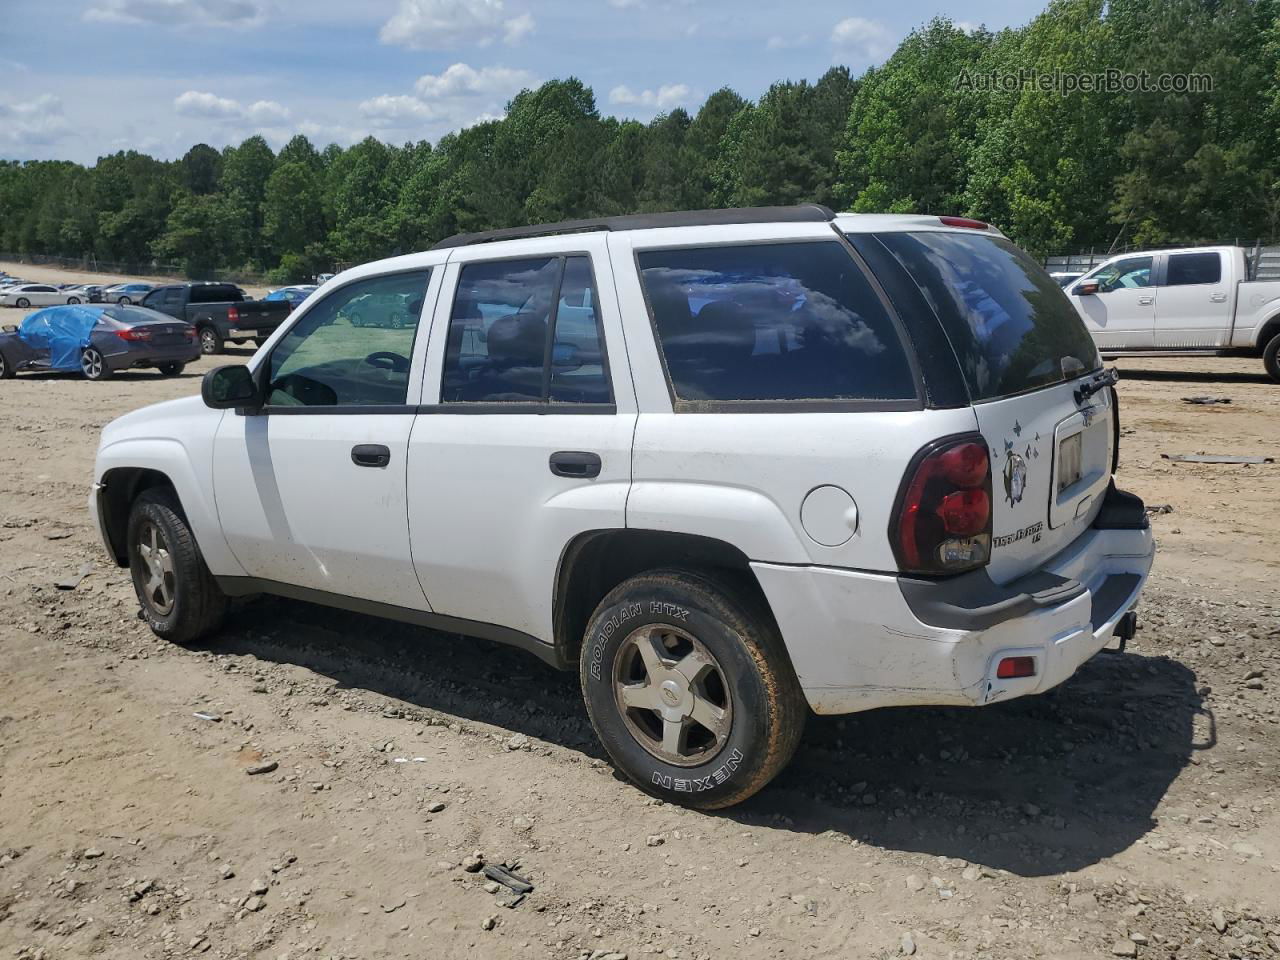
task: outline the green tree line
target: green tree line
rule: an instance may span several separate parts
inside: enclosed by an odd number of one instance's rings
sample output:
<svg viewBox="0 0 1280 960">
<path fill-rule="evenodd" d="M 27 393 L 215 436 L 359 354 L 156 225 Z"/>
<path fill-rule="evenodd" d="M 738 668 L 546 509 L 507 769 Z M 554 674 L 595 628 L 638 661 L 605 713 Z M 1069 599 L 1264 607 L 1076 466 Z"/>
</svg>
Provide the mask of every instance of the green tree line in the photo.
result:
<svg viewBox="0 0 1280 960">
<path fill-rule="evenodd" d="M 226 271 L 266 271 L 278 282 L 302 280 L 333 265 L 419 250 L 452 233 L 582 217 L 693 208 L 817 202 L 854 211 L 963 214 L 994 222 L 1032 252 L 1280 235 L 1280 0 L 1053 0 L 1043 13 L 1021 28 L 966 30 L 941 17 L 908 35 L 884 63 L 855 77 L 846 67 L 831 68 L 816 82 L 779 81 L 754 103 L 726 88 L 713 93 L 694 114 L 676 108 L 646 124 L 600 115 L 593 92 L 576 78 L 554 80 L 514 96 L 503 118 L 447 135 L 437 143 L 387 144 L 371 137 L 350 147 L 317 147 L 299 134 L 276 154 L 260 135 L 220 151 L 199 143 L 178 160 L 165 162 L 131 150 L 102 157 L 91 167 L 57 161 L 0 163 L 0 250 L 112 261 L 178 263 L 194 278 Z M 1094 75 L 1110 68 L 1134 75 L 1207 75 L 1212 89 L 1187 92 L 1043 89 L 1033 83 L 991 84 L 990 76 Z"/>
</svg>

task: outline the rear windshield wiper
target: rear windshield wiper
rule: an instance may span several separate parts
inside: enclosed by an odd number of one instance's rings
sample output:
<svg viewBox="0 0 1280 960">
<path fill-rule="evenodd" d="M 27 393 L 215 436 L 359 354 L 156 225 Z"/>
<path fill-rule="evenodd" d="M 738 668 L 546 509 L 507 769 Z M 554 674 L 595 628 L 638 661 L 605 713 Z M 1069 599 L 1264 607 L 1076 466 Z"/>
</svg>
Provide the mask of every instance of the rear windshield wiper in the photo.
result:
<svg viewBox="0 0 1280 960">
<path fill-rule="evenodd" d="M 1113 386 L 1119 381 L 1119 375 L 1115 367 L 1104 371 L 1089 381 L 1078 386 L 1074 391 L 1074 395 L 1077 405 L 1082 405 L 1097 392 L 1109 386 Z"/>
</svg>

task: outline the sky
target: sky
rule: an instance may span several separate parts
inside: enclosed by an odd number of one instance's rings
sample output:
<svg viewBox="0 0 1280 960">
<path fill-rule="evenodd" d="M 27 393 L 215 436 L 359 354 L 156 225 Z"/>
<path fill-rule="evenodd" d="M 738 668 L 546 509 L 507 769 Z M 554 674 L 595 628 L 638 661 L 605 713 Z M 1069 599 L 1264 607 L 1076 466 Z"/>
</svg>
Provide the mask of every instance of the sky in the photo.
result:
<svg viewBox="0 0 1280 960">
<path fill-rule="evenodd" d="M 0 0 L 0 159 L 70 159 L 88 164 L 105 154 L 131 148 L 170 160 L 200 141 L 219 148 L 258 133 L 276 148 L 300 131 L 320 147 L 331 142 L 347 145 L 370 135 L 395 143 L 428 139 L 501 115 L 512 94 L 549 79 L 575 76 L 593 88 L 601 114 L 645 120 L 679 106 L 694 112 L 708 95 L 726 84 L 753 100 L 778 79 L 817 79 L 833 64 L 847 64 L 856 74 L 886 58 L 905 34 L 940 14 L 967 28 L 984 25 L 992 30 L 1024 23 L 1042 9 L 1039 0 L 904 0 L 891 4 L 738 0 L 239 0 Z"/>
</svg>

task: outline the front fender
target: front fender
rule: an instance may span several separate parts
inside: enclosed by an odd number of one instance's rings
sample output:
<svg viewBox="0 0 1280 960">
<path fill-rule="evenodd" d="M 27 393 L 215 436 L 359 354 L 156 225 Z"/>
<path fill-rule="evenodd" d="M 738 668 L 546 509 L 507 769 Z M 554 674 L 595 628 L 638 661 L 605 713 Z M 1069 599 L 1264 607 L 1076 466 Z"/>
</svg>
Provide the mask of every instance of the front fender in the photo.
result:
<svg viewBox="0 0 1280 960">
<path fill-rule="evenodd" d="M 245 572 L 230 550 L 222 533 L 212 495 L 212 481 L 210 465 L 197 468 L 184 445 L 177 440 L 166 438 L 125 438 L 100 448 L 95 466 L 95 482 L 110 490 L 113 472 L 142 469 L 154 471 L 168 478 L 178 497 L 189 525 L 209 569 L 216 576 L 244 576 Z"/>
</svg>

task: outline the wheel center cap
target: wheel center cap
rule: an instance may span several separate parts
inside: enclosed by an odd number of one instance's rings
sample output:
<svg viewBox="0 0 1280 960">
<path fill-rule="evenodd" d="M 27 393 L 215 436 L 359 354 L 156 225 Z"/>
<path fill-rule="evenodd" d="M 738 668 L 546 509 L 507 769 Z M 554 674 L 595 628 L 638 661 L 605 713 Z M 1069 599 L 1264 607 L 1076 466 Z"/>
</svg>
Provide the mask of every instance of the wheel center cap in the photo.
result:
<svg viewBox="0 0 1280 960">
<path fill-rule="evenodd" d="M 665 703 L 674 707 L 680 705 L 684 697 L 685 692 L 675 680 L 670 679 L 663 682 L 660 687 L 660 695 Z"/>
</svg>

